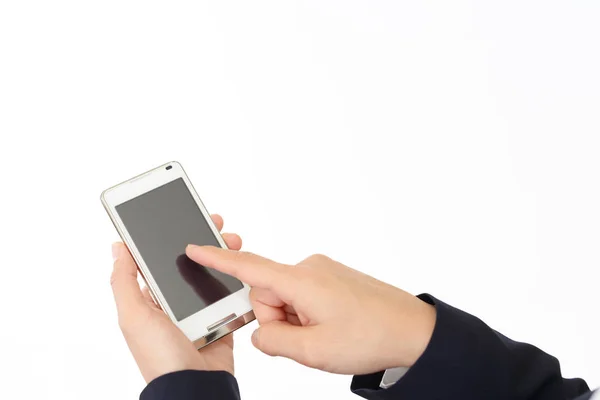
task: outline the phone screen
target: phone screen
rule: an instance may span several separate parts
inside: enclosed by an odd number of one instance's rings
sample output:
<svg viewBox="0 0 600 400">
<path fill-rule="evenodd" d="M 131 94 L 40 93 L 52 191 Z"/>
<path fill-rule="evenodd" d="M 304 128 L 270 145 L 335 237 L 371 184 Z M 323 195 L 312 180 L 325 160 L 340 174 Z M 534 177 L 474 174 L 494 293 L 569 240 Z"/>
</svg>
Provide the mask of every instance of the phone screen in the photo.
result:
<svg viewBox="0 0 600 400">
<path fill-rule="evenodd" d="M 199 208 L 183 179 L 179 178 L 175 180 L 116 206 L 116 210 L 177 320 L 180 321 L 243 288 L 242 283 L 235 278 L 217 271 L 202 266 L 188 258 L 185 253 L 185 249 L 188 244 L 206 245 L 221 247 Z"/>
</svg>

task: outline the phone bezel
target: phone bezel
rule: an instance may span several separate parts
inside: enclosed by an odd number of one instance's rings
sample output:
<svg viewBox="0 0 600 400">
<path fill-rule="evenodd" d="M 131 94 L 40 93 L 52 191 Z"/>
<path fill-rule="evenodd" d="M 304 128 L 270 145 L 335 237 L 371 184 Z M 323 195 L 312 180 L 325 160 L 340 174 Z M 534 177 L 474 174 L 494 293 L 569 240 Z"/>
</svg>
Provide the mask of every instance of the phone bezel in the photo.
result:
<svg viewBox="0 0 600 400">
<path fill-rule="evenodd" d="M 182 178 L 199 209 L 222 248 L 228 248 L 180 163 L 173 161 L 160 166 L 112 187 L 104 191 L 101 195 L 101 200 L 114 225 L 136 262 L 139 270 L 155 300 L 162 309 L 169 317 L 184 333 L 199 348 L 210 343 L 253 320 L 254 316 L 249 298 L 250 287 L 242 281 L 243 288 L 232 294 L 180 321 L 176 319 L 169 305 L 149 270 L 123 222 L 116 211 L 116 207 L 121 204 L 177 179 Z M 219 321 L 225 323 L 214 325 Z M 234 318 L 227 317 L 235 314 Z"/>
</svg>

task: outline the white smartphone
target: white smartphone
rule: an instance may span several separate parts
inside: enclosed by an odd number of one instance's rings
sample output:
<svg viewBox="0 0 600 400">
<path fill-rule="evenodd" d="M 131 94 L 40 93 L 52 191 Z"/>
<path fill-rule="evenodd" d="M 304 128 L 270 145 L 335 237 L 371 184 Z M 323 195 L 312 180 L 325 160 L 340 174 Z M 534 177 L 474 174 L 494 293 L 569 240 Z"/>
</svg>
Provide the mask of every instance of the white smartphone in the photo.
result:
<svg viewBox="0 0 600 400">
<path fill-rule="evenodd" d="M 202 347 L 230 333 L 255 319 L 249 298 L 249 286 L 233 277 L 197 264 L 186 256 L 185 249 L 188 244 L 220 246 L 226 249 L 226 245 L 179 162 L 170 162 L 108 189 L 102 193 L 101 200 L 113 223 L 137 264 L 139 270 L 158 305 L 198 348 Z"/>
</svg>

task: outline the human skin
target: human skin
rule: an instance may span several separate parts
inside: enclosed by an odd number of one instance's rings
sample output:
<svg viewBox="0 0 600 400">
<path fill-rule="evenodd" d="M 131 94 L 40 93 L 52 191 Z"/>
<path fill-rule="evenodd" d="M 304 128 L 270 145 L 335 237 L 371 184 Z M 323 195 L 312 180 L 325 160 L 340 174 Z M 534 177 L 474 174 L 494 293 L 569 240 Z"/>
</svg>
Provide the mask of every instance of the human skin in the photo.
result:
<svg viewBox="0 0 600 400">
<path fill-rule="evenodd" d="M 250 296 L 255 314 L 260 326 L 252 336 L 253 345 L 268 355 L 287 357 L 307 366 L 334 373 L 349 374 L 367 374 L 395 367 L 411 367 L 426 349 L 433 332 L 436 316 L 435 308 L 406 292 L 346 266 L 323 255 L 313 255 L 295 265 L 285 265 L 251 253 L 235 251 L 208 246 L 189 245 L 186 250 L 187 256 L 200 264 L 234 276 L 252 287 Z"/>
<path fill-rule="evenodd" d="M 114 243 L 113 248 L 114 267 L 111 277 L 111 283 L 117 308 L 119 325 L 129 348 L 146 382 L 168 373 L 183 370 L 201 370 L 205 371 L 220 370 L 234 374 L 233 343 L 233 336 L 229 335 L 205 347 L 198 351 L 192 343 L 183 333 L 154 302 L 147 288 L 140 288 L 137 279 L 137 267 L 128 250 L 122 243 Z M 241 249 L 242 241 L 238 235 L 226 233 L 222 235 L 228 247 L 234 251 Z M 211 215 L 212 220 L 220 231 L 223 226 L 223 219 L 218 215 Z"/>
</svg>

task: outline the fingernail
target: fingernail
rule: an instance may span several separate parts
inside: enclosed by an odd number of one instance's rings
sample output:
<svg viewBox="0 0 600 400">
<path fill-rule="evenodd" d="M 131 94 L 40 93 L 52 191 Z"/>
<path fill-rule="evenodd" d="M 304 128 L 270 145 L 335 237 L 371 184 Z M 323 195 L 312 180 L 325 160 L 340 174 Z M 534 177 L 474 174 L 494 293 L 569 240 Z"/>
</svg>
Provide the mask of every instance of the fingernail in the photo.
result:
<svg viewBox="0 0 600 400">
<path fill-rule="evenodd" d="M 187 251 L 192 251 L 200 247 L 200 246 L 192 244 L 188 244 L 186 250 Z"/>
<path fill-rule="evenodd" d="M 122 248 L 122 244 L 120 243 L 113 243 L 112 246 L 112 253 L 113 261 L 116 261 L 119 257 Z"/>
<path fill-rule="evenodd" d="M 251 337 L 251 340 L 254 345 L 257 346 L 259 337 L 259 329 L 258 329 L 254 331 Z"/>
</svg>

